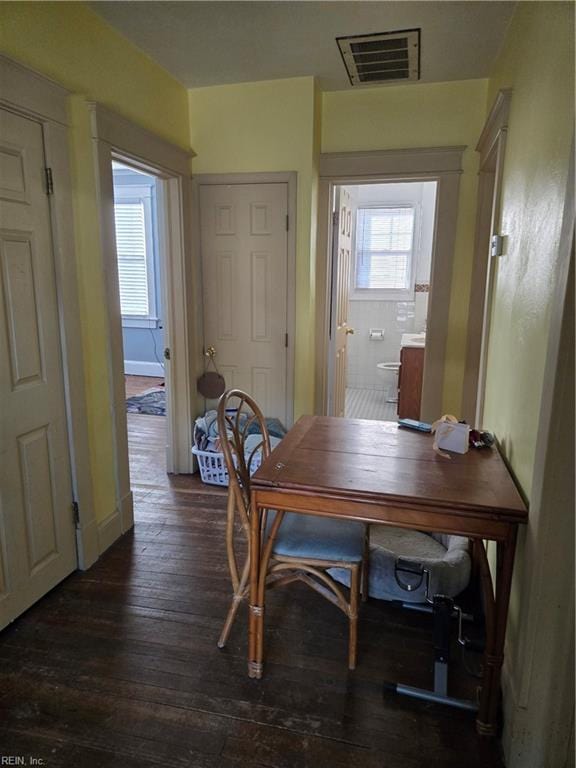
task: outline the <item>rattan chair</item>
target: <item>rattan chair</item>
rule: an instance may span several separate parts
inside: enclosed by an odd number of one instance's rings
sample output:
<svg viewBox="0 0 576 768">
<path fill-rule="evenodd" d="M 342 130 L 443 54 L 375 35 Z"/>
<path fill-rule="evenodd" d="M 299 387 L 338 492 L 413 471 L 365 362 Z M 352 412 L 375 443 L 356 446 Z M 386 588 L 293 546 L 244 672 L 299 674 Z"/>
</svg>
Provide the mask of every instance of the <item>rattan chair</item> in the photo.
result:
<svg viewBox="0 0 576 768">
<path fill-rule="evenodd" d="M 367 595 L 368 573 L 368 547 L 367 528 L 363 523 L 337 520 L 318 516 L 268 510 L 262 514 L 261 526 L 262 536 L 260 594 L 266 589 L 298 581 L 304 582 L 343 611 L 349 621 L 349 644 L 348 663 L 349 669 L 355 669 L 357 653 L 357 629 L 359 597 Z M 232 601 L 218 644 L 221 649 L 225 646 L 240 603 L 249 596 L 250 551 L 244 558 L 242 566 L 238 564 L 236 535 L 239 521 L 249 549 L 250 505 L 250 477 L 254 468 L 270 454 L 270 439 L 265 419 L 255 401 L 241 390 L 230 390 L 222 395 L 218 407 L 218 430 L 229 476 L 226 540 L 228 559 L 233 589 Z M 343 568 L 350 573 L 350 590 L 348 600 L 344 590 L 326 571 L 331 568 Z M 253 437 L 257 433 L 261 439 Z"/>
</svg>

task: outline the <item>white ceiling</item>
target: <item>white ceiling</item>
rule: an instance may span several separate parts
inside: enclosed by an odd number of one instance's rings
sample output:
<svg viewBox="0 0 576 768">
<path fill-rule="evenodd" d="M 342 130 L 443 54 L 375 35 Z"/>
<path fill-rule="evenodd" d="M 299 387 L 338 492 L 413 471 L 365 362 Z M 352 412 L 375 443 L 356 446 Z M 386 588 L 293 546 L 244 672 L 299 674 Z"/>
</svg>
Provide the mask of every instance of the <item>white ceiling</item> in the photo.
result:
<svg viewBox="0 0 576 768">
<path fill-rule="evenodd" d="M 370 2 L 321 2 L 252 0 L 252 2 L 217 0 L 202 2 L 117 2 L 92 2 L 93 10 L 161 65 L 188 88 L 310 75 L 316 76 L 325 91 L 351 88 L 335 40 L 339 36 L 421 28 L 421 82 L 429 82 L 486 77 L 502 43 L 515 3 L 509 2 L 467 0 L 463 2 L 440 0 L 389 2 L 378 0 Z"/>
</svg>

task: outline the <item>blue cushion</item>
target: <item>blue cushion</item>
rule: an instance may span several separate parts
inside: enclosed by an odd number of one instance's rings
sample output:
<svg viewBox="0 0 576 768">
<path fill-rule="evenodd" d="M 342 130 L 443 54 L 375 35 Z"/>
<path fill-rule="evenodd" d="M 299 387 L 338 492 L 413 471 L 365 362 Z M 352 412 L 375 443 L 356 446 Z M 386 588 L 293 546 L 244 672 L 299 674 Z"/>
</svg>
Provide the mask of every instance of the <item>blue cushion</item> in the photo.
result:
<svg viewBox="0 0 576 768">
<path fill-rule="evenodd" d="M 358 562 L 362 560 L 364 549 L 365 526 L 361 523 L 311 515 L 286 512 L 274 543 L 273 553 L 280 556 L 348 562 Z M 275 513 L 270 513 L 266 532 L 269 532 Z"/>
</svg>

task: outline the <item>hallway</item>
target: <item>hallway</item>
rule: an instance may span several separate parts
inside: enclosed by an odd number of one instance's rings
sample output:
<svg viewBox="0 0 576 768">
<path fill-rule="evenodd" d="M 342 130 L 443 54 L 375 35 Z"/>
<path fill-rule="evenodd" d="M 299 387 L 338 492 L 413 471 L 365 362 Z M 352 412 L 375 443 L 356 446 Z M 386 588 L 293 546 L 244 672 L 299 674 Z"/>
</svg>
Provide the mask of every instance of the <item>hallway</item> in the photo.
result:
<svg viewBox="0 0 576 768">
<path fill-rule="evenodd" d="M 265 768 L 421 768 L 424 754 L 428 768 L 490 768 L 501 767 L 497 744 L 476 736 L 473 715 L 381 693 L 383 679 L 399 679 L 417 685 L 430 684 L 432 659 L 429 618 L 372 600 L 363 608 L 360 621 L 359 667 L 353 674 L 346 669 L 347 627 L 345 619 L 330 604 L 302 586 L 270 592 L 268 600 L 267 667 L 263 681 L 249 680 L 246 673 L 246 612 L 241 610 L 225 651 L 215 645 L 230 600 L 230 587 L 225 555 L 225 490 L 201 485 L 198 476 L 163 476 L 163 418 L 129 415 L 129 428 L 136 521 L 134 530 L 124 535 L 88 572 L 76 572 L 0 635 L 0 742 L 3 754 L 25 754 L 43 758 L 47 766 L 117 767 Z M 454 691 L 471 696 L 476 681 L 462 674 L 458 654 L 452 681 Z"/>
</svg>

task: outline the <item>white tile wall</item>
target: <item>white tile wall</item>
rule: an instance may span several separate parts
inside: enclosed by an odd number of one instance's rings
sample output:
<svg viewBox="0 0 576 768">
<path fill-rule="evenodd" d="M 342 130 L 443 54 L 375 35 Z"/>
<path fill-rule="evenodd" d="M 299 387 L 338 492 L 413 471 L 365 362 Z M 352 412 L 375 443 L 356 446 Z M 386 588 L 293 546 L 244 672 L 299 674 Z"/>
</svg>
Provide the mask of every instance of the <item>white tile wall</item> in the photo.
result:
<svg viewBox="0 0 576 768">
<path fill-rule="evenodd" d="M 414 302 L 373 301 L 358 300 L 350 302 L 349 325 L 355 329 L 355 334 L 348 337 L 348 361 L 347 386 L 353 388 L 385 390 L 396 386 L 396 378 L 394 374 L 377 369 L 377 362 L 398 362 L 400 358 L 400 341 L 403 333 L 417 332 L 424 329 L 426 316 L 428 293 L 417 293 Z M 380 341 L 369 339 L 369 328 L 384 328 L 384 339 Z"/>
</svg>

